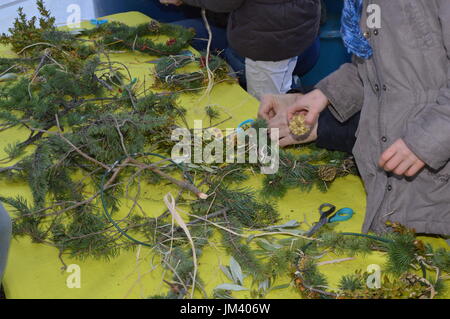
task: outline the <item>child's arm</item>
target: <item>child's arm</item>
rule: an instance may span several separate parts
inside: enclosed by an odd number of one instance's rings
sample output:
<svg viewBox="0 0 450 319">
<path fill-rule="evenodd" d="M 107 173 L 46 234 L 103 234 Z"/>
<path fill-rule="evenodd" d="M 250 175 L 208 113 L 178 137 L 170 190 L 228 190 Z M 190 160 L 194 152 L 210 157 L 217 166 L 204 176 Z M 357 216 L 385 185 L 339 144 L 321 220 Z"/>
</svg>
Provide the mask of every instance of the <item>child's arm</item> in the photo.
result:
<svg viewBox="0 0 450 319">
<path fill-rule="evenodd" d="M 211 11 L 219 13 L 224 12 L 231 12 L 237 9 L 243 4 L 245 0 L 182 0 L 182 2 L 188 5 L 204 8 Z"/>
<path fill-rule="evenodd" d="M 342 65 L 338 70 L 324 79 L 316 85 L 316 88 L 320 90 L 328 99 L 330 104 L 329 109 L 340 122 L 344 122 L 361 110 L 364 99 L 364 91 L 363 84 L 359 76 L 356 64 L 354 62 Z"/>
<path fill-rule="evenodd" d="M 316 89 L 302 97 L 298 98 L 295 104 L 289 107 L 287 113 L 288 121 L 297 113 L 306 113 L 306 123 L 312 127 L 316 126 L 320 114 L 328 106 L 334 117 L 341 123 L 345 122 L 361 110 L 364 100 L 364 88 L 356 65 L 354 61 L 351 63 L 347 63 L 343 65 L 336 71 L 324 79 L 316 85 Z"/>
<path fill-rule="evenodd" d="M 450 160 L 450 1 L 446 0 L 436 0 L 438 4 L 438 17 L 441 23 L 443 36 L 442 40 L 447 52 L 447 85 L 442 88 L 435 103 L 424 108 L 422 112 L 415 117 L 412 121 L 408 123 L 407 131 L 403 139 L 408 147 L 421 159 L 430 167 L 437 170 L 444 166 Z"/>
<path fill-rule="evenodd" d="M 361 110 L 364 99 L 364 88 L 356 64 L 352 62 L 343 65 L 336 71 L 320 82 L 313 91 L 297 99 L 296 103 L 288 108 L 287 113 L 287 119 L 289 122 L 296 113 L 306 113 L 305 121 L 307 125 L 313 127 L 317 126 L 320 113 L 325 110 L 328 106 L 334 117 L 341 123 L 345 122 Z"/>
</svg>

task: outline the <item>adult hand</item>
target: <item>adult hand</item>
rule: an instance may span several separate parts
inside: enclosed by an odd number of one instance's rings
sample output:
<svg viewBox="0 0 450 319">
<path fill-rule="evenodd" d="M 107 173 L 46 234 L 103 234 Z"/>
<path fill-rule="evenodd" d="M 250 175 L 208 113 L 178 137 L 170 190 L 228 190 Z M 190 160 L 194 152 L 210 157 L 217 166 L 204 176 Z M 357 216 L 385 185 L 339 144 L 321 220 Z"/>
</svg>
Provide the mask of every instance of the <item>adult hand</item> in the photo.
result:
<svg viewBox="0 0 450 319">
<path fill-rule="evenodd" d="M 399 139 L 384 152 L 381 156 L 379 162 L 379 166 L 385 170 L 385 171 L 392 172 L 396 175 L 400 176 L 404 176 L 411 177 L 416 175 L 426 164 L 415 155 L 409 148 L 402 139 Z"/>
<path fill-rule="evenodd" d="M 301 113 L 305 114 L 305 123 L 313 128 L 317 123 L 320 113 L 326 108 L 329 103 L 328 98 L 319 90 L 317 89 L 297 99 L 295 104 L 289 107 L 287 113 L 287 120 L 290 121 L 297 113 Z"/>
<path fill-rule="evenodd" d="M 179 6 L 183 4 L 182 0 L 160 0 L 160 3 L 163 4 L 168 5 L 172 5 Z"/>
<path fill-rule="evenodd" d="M 264 95 L 261 100 L 260 107 L 258 113 L 258 117 L 266 120 L 267 121 L 271 120 L 281 112 L 286 113 L 287 108 L 295 104 L 296 100 L 303 95 L 301 94 L 292 94 L 274 95 L 268 94 L 270 95 Z"/>
</svg>

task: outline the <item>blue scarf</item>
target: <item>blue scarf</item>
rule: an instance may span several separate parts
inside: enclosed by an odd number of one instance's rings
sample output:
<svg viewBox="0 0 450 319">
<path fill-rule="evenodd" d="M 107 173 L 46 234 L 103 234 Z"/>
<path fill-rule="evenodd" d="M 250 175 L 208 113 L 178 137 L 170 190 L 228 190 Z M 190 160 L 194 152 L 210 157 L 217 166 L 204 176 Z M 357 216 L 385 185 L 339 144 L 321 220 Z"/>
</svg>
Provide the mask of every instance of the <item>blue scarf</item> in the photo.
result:
<svg viewBox="0 0 450 319">
<path fill-rule="evenodd" d="M 373 51 L 371 46 L 368 40 L 364 36 L 360 27 L 360 21 L 362 17 L 363 4 L 363 0 L 345 0 L 344 5 L 341 24 L 342 24 L 341 32 L 344 44 L 349 52 L 357 56 L 365 59 L 369 59 L 373 55 Z"/>
</svg>

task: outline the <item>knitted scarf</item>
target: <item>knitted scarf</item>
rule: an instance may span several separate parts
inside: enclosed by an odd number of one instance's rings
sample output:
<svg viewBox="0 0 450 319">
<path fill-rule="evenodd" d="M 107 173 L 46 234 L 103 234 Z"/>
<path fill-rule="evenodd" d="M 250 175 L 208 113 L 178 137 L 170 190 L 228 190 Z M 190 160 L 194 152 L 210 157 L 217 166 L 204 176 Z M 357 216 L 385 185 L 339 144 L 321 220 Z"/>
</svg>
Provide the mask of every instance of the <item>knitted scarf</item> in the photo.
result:
<svg viewBox="0 0 450 319">
<path fill-rule="evenodd" d="M 342 24 L 341 31 L 342 36 L 344 44 L 349 52 L 357 56 L 365 59 L 369 59 L 373 55 L 373 51 L 371 46 L 368 40 L 364 36 L 360 27 L 360 21 L 362 17 L 363 4 L 363 0 L 344 0 L 344 5 L 341 24 Z"/>
</svg>

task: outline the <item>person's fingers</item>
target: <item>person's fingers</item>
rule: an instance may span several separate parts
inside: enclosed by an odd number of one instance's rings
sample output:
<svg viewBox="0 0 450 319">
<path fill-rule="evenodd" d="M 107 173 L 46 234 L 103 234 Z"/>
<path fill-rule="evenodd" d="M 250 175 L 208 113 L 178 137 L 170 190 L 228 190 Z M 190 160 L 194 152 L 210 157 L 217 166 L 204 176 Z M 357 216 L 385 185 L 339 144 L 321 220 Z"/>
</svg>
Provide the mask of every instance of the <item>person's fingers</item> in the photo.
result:
<svg viewBox="0 0 450 319">
<path fill-rule="evenodd" d="M 290 135 L 291 133 L 290 134 L 290 129 L 288 127 L 284 126 L 285 127 L 280 127 L 279 130 L 279 137 L 282 138 Z"/>
<path fill-rule="evenodd" d="M 290 145 L 299 144 L 304 144 L 308 143 L 313 142 L 317 139 L 317 135 L 312 132 L 308 137 L 303 140 L 299 141 L 294 138 L 291 134 L 289 130 L 280 130 L 279 142 L 279 146 L 281 147 L 285 147 Z"/>
<path fill-rule="evenodd" d="M 393 171 L 394 174 L 399 176 L 403 176 L 414 164 L 414 160 L 407 158 L 409 159 L 404 159 Z"/>
<path fill-rule="evenodd" d="M 318 119 L 320 114 L 319 113 L 312 110 L 308 112 L 305 117 L 305 123 L 310 126 L 314 126 Z"/>
<path fill-rule="evenodd" d="M 397 149 L 394 144 L 385 151 L 381 156 L 379 160 L 379 165 L 382 169 L 388 161 L 397 153 Z"/>
<path fill-rule="evenodd" d="M 268 132 L 269 134 L 270 139 L 273 141 L 275 141 L 279 139 L 279 137 L 280 136 L 276 135 L 275 130 L 279 130 L 276 128 L 270 128 Z"/>
<path fill-rule="evenodd" d="M 392 172 L 403 162 L 404 158 L 397 153 L 394 154 L 382 167 L 385 171 L 390 172 Z"/>
<path fill-rule="evenodd" d="M 267 122 L 269 128 L 277 127 L 288 126 L 289 124 L 287 120 L 286 113 L 285 109 L 284 111 L 279 112 Z"/>
<path fill-rule="evenodd" d="M 273 102 L 273 97 L 270 95 L 264 95 L 261 99 L 260 107 L 258 113 L 258 117 L 262 118 L 266 120 L 268 120 L 272 117 L 270 115 L 274 113 L 273 106 L 274 100 Z"/>
<path fill-rule="evenodd" d="M 404 175 L 408 177 L 412 177 L 418 174 L 418 172 L 424 168 L 425 166 L 425 164 L 423 162 L 419 161 L 412 166 L 408 169 Z"/>
<path fill-rule="evenodd" d="M 409 149 L 402 139 L 399 139 L 384 152 L 381 156 L 378 163 L 380 167 L 389 172 L 392 172 L 397 175 L 410 177 L 416 175 L 426 164 L 422 161 L 413 153 Z"/>
<path fill-rule="evenodd" d="M 276 128 L 278 128 L 283 125 L 287 125 L 279 119 L 279 116 L 275 116 L 274 118 L 270 119 L 267 123 L 269 129 Z"/>
<path fill-rule="evenodd" d="M 260 109 L 259 107 L 260 112 L 264 117 L 268 117 L 269 113 L 269 112 L 273 111 L 273 109 L 275 101 L 273 96 L 271 95 L 266 94 L 261 98 Z"/>
<path fill-rule="evenodd" d="M 283 138 L 288 137 L 290 136 L 290 132 L 289 129 L 283 128 L 271 128 L 273 129 L 269 129 L 269 135 L 270 139 L 274 141 L 279 140 Z"/>
<path fill-rule="evenodd" d="M 296 142 L 291 136 L 287 136 L 279 140 L 279 147 L 283 148 L 297 143 Z"/>
<path fill-rule="evenodd" d="M 279 138 L 280 131 L 278 127 L 271 127 L 273 128 L 269 128 L 268 134 L 269 132 L 269 138 L 270 136 L 271 140 L 278 140 Z"/>
<path fill-rule="evenodd" d="M 263 119 L 267 121 L 271 119 L 273 117 L 272 115 L 273 113 L 269 111 L 263 111 L 265 112 L 260 112 L 258 113 L 258 117 Z"/>
<path fill-rule="evenodd" d="M 298 113 L 303 112 L 308 112 L 308 108 L 304 106 L 300 103 L 297 103 L 287 108 L 287 117 L 289 121 Z"/>
</svg>

